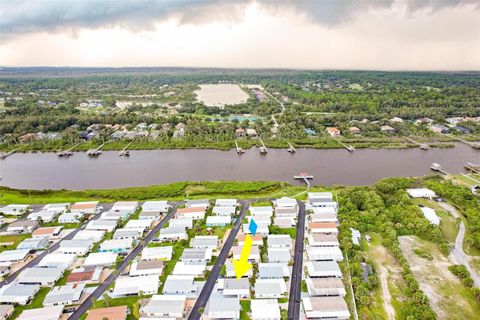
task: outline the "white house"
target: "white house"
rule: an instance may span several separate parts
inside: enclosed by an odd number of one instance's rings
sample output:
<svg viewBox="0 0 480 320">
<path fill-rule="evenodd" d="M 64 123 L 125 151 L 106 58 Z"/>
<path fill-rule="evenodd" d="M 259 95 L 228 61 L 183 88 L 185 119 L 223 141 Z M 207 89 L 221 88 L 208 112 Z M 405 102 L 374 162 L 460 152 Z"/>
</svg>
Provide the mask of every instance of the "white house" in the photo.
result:
<svg viewBox="0 0 480 320">
<path fill-rule="evenodd" d="M 268 235 L 267 238 L 267 244 L 269 248 L 286 248 L 291 249 L 293 246 L 293 242 L 289 235 Z"/>
<path fill-rule="evenodd" d="M 163 271 L 163 261 L 159 260 L 142 260 L 138 261 L 134 261 L 131 265 L 130 269 L 129 274 L 132 277 L 136 276 L 153 275 L 161 275 Z"/>
<path fill-rule="evenodd" d="M 147 229 L 151 228 L 152 224 L 152 220 L 148 220 L 142 219 L 144 220 L 136 219 L 132 219 L 128 221 L 124 227 L 124 229 L 133 229 L 141 231 L 142 233 Z"/>
<path fill-rule="evenodd" d="M 251 262 L 259 262 L 260 260 L 260 254 L 259 247 L 257 246 L 252 246 L 250 252 L 248 259 Z M 239 259 L 241 255 L 242 247 L 238 246 L 233 246 L 232 249 L 234 261 Z"/>
<path fill-rule="evenodd" d="M 61 319 L 63 311 L 64 306 L 48 306 L 48 307 L 29 309 L 23 311 L 16 320 L 57 320 Z"/>
<path fill-rule="evenodd" d="M 9 264 L 17 262 L 25 261 L 29 256 L 30 249 L 17 249 L 13 250 L 6 250 L 2 252 L 0 252 L 0 264 L 4 265 L 5 264 Z"/>
<path fill-rule="evenodd" d="M 125 253 L 130 251 L 133 247 L 133 241 L 130 239 L 109 239 L 111 240 L 106 240 L 101 243 L 99 248 L 98 251 L 101 252 L 108 252 Z"/>
<path fill-rule="evenodd" d="M 43 207 L 43 210 L 46 211 L 53 211 L 59 213 L 66 212 L 68 209 L 69 211 L 70 203 L 54 203 L 52 204 L 48 204 Z"/>
<path fill-rule="evenodd" d="M 205 215 L 206 209 L 205 207 L 190 207 L 186 208 L 178 208 L 175 214 L 175 217 L 181 219 L 190 219 L 197 220 L 204 219 Z"/>
<path fill-rule="evenodd" d="M 214 206 L 212 210 L 212 212 L 214 215 L 225 216 L 230 216 L 230 217 L 236 213 L 236 207 L 234 206 Z"/>
<path fill-rule="evenodd" d="M 44 299 L 43 304 L 45 306 L 52 306 L 67 305 L 80 304 L 80 300 L 83 292 L 85 288 L 85 284 L 68 284 L 66 285 L 53 287 L 47 294 Z"/>
<path fill-rule="evenodd" d="M 142 207 L 142 211 L 139 216 L 139 219 L 147 219 L 150 217 L 159 217 L 163 214 L 168 212 L 169 211 L 171 207 L 168 203 L 167 201 L 147 201 L 143 203 Z"/>
<path fill-rule="evenodd" d="M 306 278 L 305 280 L 307 287 L 308 292 L 310 296 L 345 296 L 346 292 L 344 284 L 340 278 Z"/>
<path fill-rule="evenodd" d="M 94 240 L 88 239 L 84 240 L 64 240 L 60 242 L 60 246 L 57 250 L 58 252 L 66 254 L 74 254 L 78 256 L 83 256 L 87 254 L 92 248 L 94 243 Z"/>
<path fill-rule="evenodd" d="M 28 215 L 27 218 L 28 220 L 35 221 L 41 220 L 42 221 L 45 223 L 48 223 L 53 221 L 58 213 L 55 211 L 42 211 L 33 212 Z"/>
<path fill-rule="evenodd" d="M 206 226 L 210 227 L 219 226 L 226 226 L 230 224 L 231 222 L 231 217 L 229 216 L 208 216 L 206 220 Z"/>
<path fill-rule="evenodd" d="M 111 209 L 111 211 L 119 211 L 117 212 L 126 211 L 132 213 L 133 213 L 137 210 L 139 206 L 137 201 L 117 201 L 119 202 L 115 202 Z"/>
<path fill-rule="evenodd" d="M 337 236 L 333 234 L 312 233 L 308 233 L 307 237 L 309 246 L 331 247 L 337 247 L 340 245 Z"/>
<path fill-rule="evenodd" d="M 91 201 L 89 202 L 78 202 L 74 204 L 70 207 L 70 211 L 76 213 L 76 212 L 80 212 L 86 214 L 94 214 L 98 213 L 102 209 L 98 201 Z"/>
<path fill-rule="evenodd" d="M 217 199 L 215 202 L 215 206 L 228 206 L 235 207 L 239 204 L 238 203 L 236 199 Z"/>
<path fill-rule="evenodd" d="M 184 295 L 153 295 L 149 301 L 141 309 L 141 313 L 146 315 L 150 319 L 185 319 L 186 298 L 188 298 Z"/>
<path fill-rule="evenodd" d="M 212 249 L 206 248 L 185 248 L 180 259 L 185 262 L 190 263 L 203 262 L 207 262 L 211 260 L 212 254 Z"/>
<path fill-rule="evenodd" d="M 341 261 L 343 260 L 343 256 L 341 251 L 339 247 L 316 247 L 308 246 L 308 244 L 306 250 L 308 258 L 313 261 Z"/>
<path fill-rule="evenodd" d="M 45 267 L 52 268 L 56 267 L 60 268 L 67 269 L 72 265 L 76 258 L 76 254 L 66 254 L 54 251 L 53 253 L 50 253 L 45 256 L 38 264 L 39 267 Z"/>
<path fill-rule="evenodd" d="M 173 246 L 161 246 L 157 247 L 147 247 L 143 249 L 141 256 L 141 260 L 167 260 L 167 261 L 171 259 L 173 252 Z"/>
<path fill-rule="evenodd" d="M 5 215 L 19 216 L 24 214 L 28 212 L 32 206 L 28 205 L 11 204 L 0 208 L 0 213 L 4 214 Z"/>
<path fill-rule="evenodd" d="M 238 279 L 234 278 L 228 278 L 224 279 L 218 279 L 218 286 L 222 291 L 224 296 L 228 296 L 237 297 L 241 299 L 250 297 L 250 283 L 248 278 L 242 278 Z"/>
<path fill-rule="evenodd" d="M 440 223 L 440 217 L 438 217 L 434 209 L 427 207 L 420 207 L 420 209 L 422 212 L 425 218 L 432 224 L 438 226 Z"/>
<path fill-rule="evenodd" d="M 188 275 L 169 275 L 166 279 L 163 289 L 163 294 L 170 295 L 190 295 L 195 293 L 197 288 L 194 283 L 194 276 Z"/>
<path fill-rule="evenodd" d="M 287 263 L 292 259 L 291 252 L 289 248 L 273 248 L 269 247 L 267 251 L 267 258 L 268 262 L 272 262 Z"/>
<path fill-rule="evenodd" d="M 210 203 L 208 199 L 196 199 L 192 200 L 187 200 L 185 206 L 188 208 L 195 207 L 199 207 L 208 208 L 210 205 Z"/>
<path fill-rule="evenodd" d="M 85 230 L 98 230 L 102 231 L 111 232 L 115 229 L 117 225 L 117 221 L 107 220 L 91 220 L 93 221 L 89 221 L 85 228 Z"/>
<path fill-rule="evenodd" d="M 202 236 L 196 235 L 190 242 L 190 246 L 193 248 L 207 248 L 213 250 L 217 249 L 219 242 L 218 236 Z"/>
<path fill-rule="evenodd" d="M 280 308 L 277 299 L 251 299 L 251 320 L 281 320 Z"/>
<path fill-rule="evenodd" d="M 212 294 L 209 299 L 205 312 L 207 319 L 227 319 L 238 320 L 240 317 L 240 311 L 241 307 L 240 304 L 240 300 L 236 297 L 225 297 L 220 294 Z"/>
<path fill-rule="evenodd" d="M 406 189 L 406 191 L 409 195 L 410 197 L 415 198 L 424 198 L 431 199 L 435 197 L 437 197 L 436 196 L 435 192 L 429 189 L 425 188 L 415 188 L 411 189 Z"/>
<path fill-rule="evenodd" d="M 40 289 L 40 285 L 24 285 L 16 283 L 7 284 L 0 288 L 0 303 L 13 304 L 23 305 L 27 305 L 35 295 Z"/>
<path fill-rule="evenodd" d="M 113 297 L 117 297 L 137 295 L 141 292 L 146 295 L 155 294 L 157 293 L 159 285 L 159 275 L 146 275 L 148 276 L 128 277 L 119 277 L 115 282 L 114 289 L 112 295 Z"/>
<path fill-rule="evenodd" d="M 273 207 L 271 206 L 253 206 L 249 208 L 250 212 L 250 215 L 255 218 L 260 217 L 266 217 L 271 218 L 273 214 Z"/>
<path fill-rule="evenodd" d="M 312 297 L 306 296 L 302 298 L 302 303 L 305 314 L 308 319 L 330 319 L 345 320 L 350 318 L 350 313 L 347 305 L 343 297 L 338 297 L 334 296 L 330 297 Z"/>
<path fill-rule="evenodd" d="M 73 236 L 73 240 L 93 240 L 94 242 L 98 242 L 102 240 L 105 234 L 105 231 L 101 230 L 81 230 Z"/>
<path fill-rule="evenodd" d="M 183 261 L 178 261 L 175 265 L 174 269 L 172 273 L 174 275 L 192 275 L 196 277 L 201 277 L 203 276 L 206 269 L 206 263 L 204 262 L 189 262 L 187 263 Z"/>
<path fill-rule="evenodd" d="M 31 267 L 23 270 L 16 278 L 16 282 L 20 284 L 31 285 L 38 285 L 50 287 L 54 285 L 56 281 L 58 281 L 62 276 L 64 272 L 64 268 L 55 268 Z"/>
<path fill-rule="evenodd" d="M 97 252 L 95 253 L 90 253 L 86 258 L 83 265 L 86 267 L 101 266 L 111 266 L 115 264 L 117 260 L 118 254 L 113 252 Z"/>
<path fill-rule="evenodd" d="M 135 229 L 131 229 L 119 228 L 120 229 L 116 229 L 113 235 L 113 239 L 129 239 L 133 240 L 138 239 L 142 236 L 142 232 L 139 230 Z"/>
<path fill-rule="evenodd" d="M 177 228 L 192 229 L 193 227 L 193 219 L 191 218 L 184 218 L 180 219 L 176 218 L 178 219 L 171 219 L 169 222 L 169 227 L 172 228 Z"/>
<path fill-rule="evenodd" d="M 283 298 L 287 292 L 287 287 L 284 278 L 277 278 L 275 279 L 256 279 L 254 288 L 255 294 L 255 298 L 273 298 L 271 299 L 279 298 Z"/>
<path fill-rule="evenodd" d="M 66 213 L 62 213 L 58 218 L 58 222 L 63 224 L 68 223 L 79 223 L 82 218 L 83 220 L 84 214 L 81 212 L 64 212 Z"/>
<path fill-rule="evenodd" d="M 158 238 L 159 241 L 163 242 L 167 241 L 172 241 L 187 240 L 188 238 L 185 228 L 181 227 L 167 227 L 161 229 Z"/>
<path fill-rule="evenodd" d="M 308 261 L 304 263 L 307 270 L 309 276 L 313 278 L 314 277 L 322 278 L 327 277 L 336 277 L 341 278 L 342 274 L 337 262 L 335 261 Z"/>
</svg>

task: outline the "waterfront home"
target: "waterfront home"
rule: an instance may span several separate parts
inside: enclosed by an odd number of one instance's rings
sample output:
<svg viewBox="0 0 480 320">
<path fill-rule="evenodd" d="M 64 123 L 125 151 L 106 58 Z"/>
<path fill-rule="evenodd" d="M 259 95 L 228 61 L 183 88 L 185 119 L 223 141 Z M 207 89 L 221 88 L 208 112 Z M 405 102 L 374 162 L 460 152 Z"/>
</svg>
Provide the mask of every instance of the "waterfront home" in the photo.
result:
<svg viewBox="0 0 480 320">
<path fill-rule="evenodd" d="M 292 258 L 291 256 L 291 252 L 289 248 L 271 248 L 269 247 L 267 251 L 267 258 L 268 262 L 288 263 Z"/>
<path fill-rule="evenodd" d="M 130 217 L 131 212 L 129 211 L 117 211 L 109 210 L 111 211 L 106 211 L 101 214 L 100 219 L 101 220 L 110 220 L 118 222 L 118 221 L 123 220 L 125 221 L 126 220 Z"/>
<path fill-rule="evenodd" d="M 420 207 L 420 209 L 426 219 L 432 224 L 438 226 L 440 223 L 440 217 L 438 217 L 434 209 L 426 207 Z"/>
<path fill-rule="evenodd" d="M 83 219 L 84 215 L 82 212 L 64 212 L 66 213 L 62 213 L 58 218 L 58 223 L 64 224 L 69 223 L 78 223 Z"/>
<path fill-rule="evenodd" d="M 63 312 L 63 306 L 48 306 L 48 307 L 29 309 L 25 310 L 18 316 L 17 320 L 57 320 L 61 319 Z"/>
<path fill-rule="evenodd" d="M 383 125 L 380 127 L 381 131 L 381 132 L 389 134 L 394 134 L 396 131 L 396 129 L 388 125 Z"/>
<path fill-rule="evenodd" d="M 184 227 L 167 227 L 161 229 L 159 234 L 158 239 L 161 242 L 174 241 L 187 240 L 188 236 Z"/>
<path fill-rule="evenodd" d="M 206 226 L 209 227 L 213 227 L 218 226 L 223 227 L 229 225 L 231 222 L 231 217 L 227 216 L 208 216 L 206 220 Z"/>
<path fill-rule="evenodd" d="M 8 225 L 6 231 L 9 233 L 17 234 L 32 233 L 39 225 L 38 221 L 20 220 L 13 222 Z"/>
<path fill-rule="evenodd" d="M 237 297 L 241 299 L 248 298 L 250 297 L 250 283 L 248 278 L 242 278 L 238 279 L 230 278 L 225 279 L 218 279 L 218 287 L 222 292 L 224 296 L 228 296 Z"/>
<path fill-rule="evenodd" d="M 456 126 L 452 128 L 458 133 L 465 134 L 470 134 L 471 132 L 471 130 L 465 127 L 461 126 Z"/>
<path fill-rule="evenodd" d="M 30 255 L 30 250 L 28 249 L 16 249 L 14 250 L 5 250 L 2 252 L 0 252 L 0 264 L 4 265 L 8 265 L 14 263 L 26 261 L 27 259 Z"/>
<path fill-rule="evenodd" d="M 14 310 L 14 306 L 12 305 L 0 305 L 0 319 L 2 320 L 6 320 L 12 315 Z"/>
<path fill-rule="evenodd" d="M 236 207 L 238 204 L 237 199 L 217 199 L 215 202 L 215 206 L 222 207 Z"/>
<path fill-rule="evenodd" d="M 343 297 L 317 297 L 304 296 L 302 299 L 302 305 L 307 319 L 324 319 L 328 318 L 330 319 L 345 320 L 350 318 L 350 313 L 347 305 Z"/>
<path fill-rule="evenodd" d="M 437 125 L 431 125 L 429 128 L 432 132 L 437 133 L 444 134 L 449 133 L 450 129 L 449 128 L 445 126 L 440 124 L 435 124 Z"/>
<path fill-rule="evenodd" d="M 267 246 L 270 248 L 286 248 L 291 249 L 293 246 L 293 242 L 289 235 L 268 235 L 267 238 Z"/>
<path fill-rule="evenodd" d="M 435 192 L 429 189 L 425 188 L 414 188 L 412 189 L 406 189 L 406 191 L 410 197 L 415 198 L 422 198 L 431 199 L 435 197 L 437 197 L 436 196 Z"/>
<path fill-rule="evenodd" d="M 212 254 L 212 250 L 210 249 L 202 248 L 204 249 L 196 248 L 185 248 L 180 259 L 180 260 L 189 263 L 202 262 L 208 262 L 211 260 Z"/>
<path fill-rule="evenodd" d="M 206 269 L 206 263 L 204 262 L 189 262 L 187 263 L 183 261 L 178 261 L 175 265 L 174 269 L 172 273 L 174 275 L 192 275 L 196 277 L 203 277 L 204 273 Z"/>
<path fill-rule="evenodd" d="M 60 253 L 55 251 L 52 253 L 50 253 L 43 257 L 41 261 L 38 264 L 39 267 L 56 268 L 63 268 L 64 270 L 69 268 L 74 262 L 76 258 L 76 254 L 68 254 Z"/>
<path fill-rule="evenodd" d="M 247 136 L 252 137 L 256 137 L 257 135 L 257 131 L 255 129 L 251 128 L 247 128 L 246 131 Z"/>
<path fill-rule="evenodd" d="M 309 246 L 330 247 L 337 247 L 340 245 L 337 237 L 335 234 L 313 233 L 308 233 L 307 237 Z"/>
<path fill-rule="evenodd" d="M 128 239 L 112 239 L 110 240 L 106 240 L 100 244 L 100 246 L 98 250 L 98 252 L 109 252 L 124 253 L 128 252 L 132 249 L 133 245 L 133 241 Z"/>
<path fill-rule="evenodd" d="M 111 209 L 111 211 L 115 211 L 120 212 L 126 211 L 130 213 L 134 213 L 139 207 L 139 205 L 137 201 L 119 201 L 114 203 Z"/>
<path fill-rule="evenodd" d="M 341 131 L 337 128 L 333 127 L 328 127 L 327 126 L 326 131 L 331 137 L 336 137 L 341 135 Z"/>
<path fill-rule="evenodd" d="M 313 278 L 313 277 L 324 278 L 335 277 L 340 278 L 342 277 L 342 273 L 338 264 L 336 261 L 305 261 L 305 267 L 307 270 L 309 276 Z"/>
<path fill-rule="evenodd" d="M 351 234 L 352 243 L 359 246 L 360 244 L 361 234 L 359 230 L 352 228 L 350 228 Z"/>
<path fill-rule="evenodd" d="M 141 259 L 142 260 L 170 260 L 173 254 L 173 246 L 161 246 L 157 247 L 147 247 L 142 250 Z"/>
<path fill-rule="evenodd" d="M 147 303 L 141 307 L 140 312 L 141 314 L 146 316 L 148 320 L 151 318 L 160 319 L 185 319 L 185 310 L 187 305 L 186 300 L 187 297 L 184 295 L 153 295 Z"/>
<path fill-rule="evenodd" d="M 339 247 L 314 247 L 307 245 L 306 251 L 308 256 L 309 260 L 314 261 L 341 261 L 343 260 L 343 256 L 341 251 Z"/>
<path fill-rule="evenodd" d="M 316 233 L 333 234 L 337 235 L 338 231 L 336 223 L 326 222 L 311 222 L 307 223 L 307 230 L 311 233 Z"/>
<path fill-rule="evenodd" d="M 237 128 L 235 131 L 235 138 L 242 138 L 246 136 L 246 132 L 245 129 L 241 128 Z"/>
<path fill-rule="evenodd" d="M 48 237 L 38 237 L 36 238 L 28 238 L 24 240 L 18 244 L 16 249 L 40 250 L 46 248 L 48 243 Z"/>
<path fill-rule="evenodd" d="M 197 199 L 193 200 L 186 200 L 186 202 L 185 207 L 188 208 L 197 207 L 206 208 L 210 207 L 210 201 L 207 199 Z"/>
<path fill-rule="evenodd" d="M 104 266 L 106 267 L 115 265 L 117 261 L 118 254 L 113 252 L 97 252 L 93 253 L 90 253 L 86 258 L 84 261 L 83 266 L 85 267 Z"/>
<path fill-rule="evenodd" d="M 234 206 L 214 206 L 212 210 L 212 214 L 222 216 L 230 216 L 230 217 L 236 213 L 236 207 Z"/>
<path fill-rule="evenodd" d="M 166 213 L 170 210 L 171 206 L 169 205 L 167 201 L 147 201 L 143 203 L 141 212 L 139 215 L 139 219 L 158 219 L 162 214 Z"/>
<path fill-rule="evenodd" d="M 200 236 L 196 235 L 190 242 L 190 246 L 193 248 L 204 248 L 214 250 L 218 248 L 219 240 L 218 241 L 218 236 Z"/>
<path fill-rule="evenodd" d="M 175 214 L 175 217 L 179 219 L 190 219 L 197 220 L 204 219 L 205 215 L 206 209 L 205 207 L 191 207 L 187 208 L 178 208 Z"/>
<path fill-rule="evenodd" d="M 47 223 L 51 222 L 56 219 L 57 212 L 53 211 L 42 211 L 33 212 L 28 215 L 27 218 L 28 220 L 33 221 L 42 221 L 43 223 Z"/>
<path fill-rule="evenodd" d="M 281 320 L 280 308 L 279 304 L 277 299 L 251 299 L 251 320 Z"/>
<path fill-rule="evenodd" d="M 162 293 L 166 295 L 186 295 L 188 296 L 196 293 L 197 288 L 194 282 L 194 276 L 190 275 L 169 275 L 166 279 L 163 289 Z"/>
<path fill-rule="evenodd" d="M 0 288 L 0 303 L 8 304 L 27 305 L 35 295 L 40 289 L 40 285 L 26 285 L 15 283 L 7 284 Z"/>
<path fill-rule="evenodd" d="M 39 285 L 48 287 L 52 286 L 63 276 L 64 270 L 63 268 L 59 267 L 46 268 L 42 267 L 32 267 L 24 269 L 17 277 L 16 280 L 17 283 L 27 285 Z"/>
<path fill-rule="evenodd" d="M 205 312 L 207 319 L 227 319 L 236 320 L 240 319 L 240 312 L 241 308 L 240 301 L 238 297 L 224 297 L 223 295 L 215 293 L 211 295 L 206 307 Z"/>
<path fill-rule="evenodd" d="M 143 234 L 142 231 L 136 229 L 132 229 L 118 228 L 120 229 L 116 229 L 113 235 L 113 239 L 129 239 L 134 240 L 139 239 L 142 235 Z"/>
<path fill-rule="evenodd" d="M 295 219 L 291 217 L 275 217 L 274 220 L 273 225 L 278 227 L 281 228 L 290 228 L 296 226 Z"/>
<path fill-rule="evenodd" d="M 141 292 L 146 295 L 156 294 L 158 290 L 159 284 L 159 275 L 148 275 L 146 276 L 131 277 L 125 276 L 119 277 L 115 282 L 112 297 L 120 297 L 137 295 Z"/>
<path fill-rule="evenodd" d="M 74 254 L 78 256 L 85 256 L 92 249 L 94 242 L 94 240 L 90 239 L 87 239 L 83 240 L 64 240 L 59 243 L 60 247 L 55 251 L 62 253 L 67 254 Z"/>
<path fill-rule="evenodd" d="M 394 117 L 393 118 L 389 120 L 389 122 L 394 123 L 402 123 L 405 121 L 401 118 L 396 116 Z"/>
<path fill-rule="evenodd" d="M 193 227 L 193 219 L 191 218 L 184 218 L 180 219 L 176 218 L 178 219 L 171 219 L 169 222 L 169 227 L 173 228 L 177 228 L 192 229 Z"/>
<path fill-rule="evenodd" d="M 72 240 L 93 240 L 94 242 L 98 242 L 102 240 L 105 234 L 105 231 L 101 230 L 80 230 L 80 231 L 76 233 Z"/>
<path fill-rule="evenodd" d="M 274 201 L 275 211 L 275 216 L 278 217 L 289 217 L 296 218 L 299 209 L 298 204 L 296 199 L 287 197 L 284 197 L 277 199 Z"/>
<path fill-rule="evenodd" d="M 131 265 L 129 273 L 130 278 L 131 277 L 140 276 L 153 275 L 158 275 L 156 276 L 162 275 L 164 262 L 160 260 L 141 260 L 139 261 L 134 261 Z"/>
<path fill-rule="evenodd" d="M 361 129 L 357 127 L 353 126 L 348 129 L 351 134 L 356 135 L 360 135 L 361 133 Z"/>
<path fill-rule="evenodd" d="M 285 277 L 289 277 L 290 275 L 290 271 L 287 263 L 259 263 L 258 266 L 258 278 L 263 279 L 277 279 L 281 278 L 282 279 Z"/>
<path fill-rule="evenodd" d="M 340 278 L 306 278 L 305 280 L 307 287 L 308 292 L 310 296 L 342 296 L 342 297 L 346 295 L 346 291 L 343 283 Z"/>
<path fill-rule="evenodd" d="M 283 298 L 287 292 L 287 287 L 284 278 L 277 278 L 275 279 L 256 279 L 254 287 L 255 294 L 255 298 Z"/>
<path fill-rule="evenodd" d="M 117 221 L 107 220 L 102 220 L 98 219 L 100 220 L 93 220 L 88 222 L 85 228 L 85 230 L 96 230 L 108 232 L 112 232 L 116 227 L 117 225 Z"/>
<path fill-rule="evenodd" d="M 273 207 L 271 206 L 253 206 L 249 208 L 250 214 L 250 215 L 256 219 L 260 217 L 264 217 L 271 218 L 273 214 Z"/>
<path fill-rule="evenodd" d="M 4 215 L 18 216 L 22 215 L 26 213 L 30 210 L 31 206 L 29 205 L 25 205 L 11 204 L 0 208 L 0 213 Z"/>
<path fill-rule="evenodd" d="M 234 266 L 231 260 L 227 260 L 225 264 L 225 277 L 228 278 L 236 278 L 236 273 L 234 267 Z M 245 277 L 250 278 L 253 276 L 253 268 L 251 268 L 241 277 Z"/>
<path fill-rule="evenodd" d="M 338 204 L 333 199 L 333 194 L 330 192 L 309 192 L 308 195 L 307 199 L 308 203 L 307 209 L 312 209 L 315 207 L 329 207 L 333 208 L 338 209 Z"/>
<path fill-rule="evenodd" d="M 254 236 L 250 235 L 253 241 L 252 245 L 257 246 L 263 246 L 263 238 L 261 234 L 258 233 Z M 243 246 L 245 241 L 246 235 L 245 233 L 239 233 L 237 236 L 238 246 Z"/>
<path fill-rule="evenodd" d="M 257 246 L 252 246 L 249 254 L 248 261 L 258 263 L 260 260 L 260 254 L 259 247 Z M 233 246 L 231 249 L 231 250 L 233 254 L 233 259 L 236 260 L 240 259 L 241 253 L 243 247 L 237 246 Z"/>
<path fill-rule="evenodd" d="M 429 118 L 420 118 L 416 120 L 415 120 L 414 124 L 417 125 L 429 125 L 433 124 L 434 120 Z"/>
<path fill-rule="evenodd" d="M 98 283 L 99 281 L 103 271 L 103 267 L 91 267 L 87 268 L 79 267 L 80 268 L 75 268 L 68 276 L 66 282 L 69 283 Z"/>
<path fill-rule="evenodd" d="M 98 308 L 89 310 L 87 316 L 85 320 L 106 320 L 104 319 L 113 320 L 126 320 L 129 312 L 127 306 L 115 306 L 117 307 Z"/>
<path fill-rule="evenodd" d="M 68 285 L 57 286 L 53 287 L 47 294 L 44 299 L 43 304 L 45 306 L 52 306 L 80 304 L 80 300 L 82 295 L 85 288 L 85 284 L 66 284 Z"/>
<path fill-rule="evenodd" d="M 70 203 L 54 203 L 52 204 L 48 204 L 44 206 L 42 210 L 45 211 L 52 211 L 58 213 L 62 213 L 68 211 L 70 207 Z"/>
<path fill-rule="evenodd" d="M 47 237 L 50 239 L 56 238 L 60 236 L 62 229 L 63 231 L 63 226 L 55 226 L 53 227 L 47 227 L 39 228 L 33 231 L 32 233 L 32 237 L 36 238 L 37 237 L 44 238 L 42 237 Z"/>
<path fill-rule="evenodd" d="M 70 211 L 74 213 L 79 212 L 86 214 L 94 214 L 98 213 L 102 209 L 98 201 L 93 201 L 89 202 L 78 202 L 74 204 L 70 207 Z"/>
<path fill-rule="evenodd" d="M 146 231 L 144 230 L 150 229 L 152 226 L 153 221 L 152 220 L 148 220 L 132 219 L 128 221 L 124 227 L 124 229 L 137 230 L 142 232 L 142 233 Z"/>
</svg>

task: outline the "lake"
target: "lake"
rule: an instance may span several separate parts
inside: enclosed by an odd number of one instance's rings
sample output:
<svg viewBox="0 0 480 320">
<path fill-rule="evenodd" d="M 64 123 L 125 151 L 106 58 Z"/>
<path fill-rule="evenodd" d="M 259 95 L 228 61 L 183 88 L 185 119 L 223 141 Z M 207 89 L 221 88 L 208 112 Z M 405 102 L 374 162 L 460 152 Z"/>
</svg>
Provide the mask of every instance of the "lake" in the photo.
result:
<svg viewBox="0 0 480 320">
<path fill-rule="evenodd" d="M 428 151 L 417 149 L 358 149 L 352 154 L 343 149 L 317 150 L 313 149 L 298 149 L 296 154 L 290 154 L 284 149 L 270 149 L 267 155 L 262 156 L 256 148 L 248 150 L 243 155 L 239 155 L 233 150 L 227 152 L 214 150 L 168 150 L 132 151 L 129 158 L 119 157 L 117 152 L 105 152 L 97 158 L 90 158 L 84 153 L 75 153 L 71 158 L 58 158 L 55 153 L 18 153 L 0 161 L 0 171 L 2 185 L 16 188 L 31 189 L 102 189 L 163 184 L 178 181 L 229 180 L 271 180 L 293 182 L 292 177 L 300 172 L 306 172 L 315 176 L 315 183 L 326 185 L 340 184 L 351 185 L 368 185 L 384 177 L 395 176 L 421 176 L 431 172 L 429 168 L 432 162 L 438 162 L 447 172 L 458 173 L 463 171 L 463 165 L 467 162 L 480 163 L 480 152 L 462 144 L 456 144 L 455 148 L 442 149 L 434 148 Z"/>
<path fill-rule="evenodd" d="M 201 102 L 207 106 L 213 106 L 222 107 L 226 105 L 232 105 L 244 103 L 249 99 L 249 95 L 241 89 L 239 85 L 235 84 L 208 84 L 204 85 L 200 85 L 201 90 L 195 91 L 197 95 L 197 100 Z"/>
</svg>

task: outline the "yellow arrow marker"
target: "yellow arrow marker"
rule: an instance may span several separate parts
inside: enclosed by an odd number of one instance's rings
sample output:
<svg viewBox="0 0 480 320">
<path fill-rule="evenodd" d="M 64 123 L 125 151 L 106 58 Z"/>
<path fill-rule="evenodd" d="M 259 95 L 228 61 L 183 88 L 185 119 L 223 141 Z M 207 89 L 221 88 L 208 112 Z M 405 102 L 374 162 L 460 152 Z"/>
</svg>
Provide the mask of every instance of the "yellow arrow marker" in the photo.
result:
<svg viewBox="0 0 480 320">
<path fill-rule="evenodd" d="M 245 238 L 244 245 L 243 249 L 242 247 L 241 255 L 239 260 L 234 260 L 233 263 L 234 268 L 237 280 L 238 279 L 239 279 L 245 274 L 252 268 L 252 264 L 248 262 L 248 260 L 253 242 L 253 240 L 250 235 L 247 234 Z"/>
</svg>

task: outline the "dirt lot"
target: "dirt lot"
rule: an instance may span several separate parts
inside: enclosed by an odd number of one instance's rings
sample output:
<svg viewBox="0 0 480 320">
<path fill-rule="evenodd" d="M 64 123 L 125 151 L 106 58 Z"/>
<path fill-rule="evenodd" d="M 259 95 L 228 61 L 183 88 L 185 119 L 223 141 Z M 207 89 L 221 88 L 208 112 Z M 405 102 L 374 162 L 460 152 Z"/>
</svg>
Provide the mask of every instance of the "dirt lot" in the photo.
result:
<svg viewBox="0 0 480 320">
<path fill-rule="evenodd" d="M 442 255 L 435 244 L 412 236 L 399 237 L 401 248 L 422 290 L 428 297 L 433 310 L 437 313 L 439 319 L 475 319 L 480 313 L 480 304 L 473 300 L 472 296 L 468 291 L 452 273 L 448 270 L 448 266 L 453 265 L 446 257 Z"/>
</svg>

